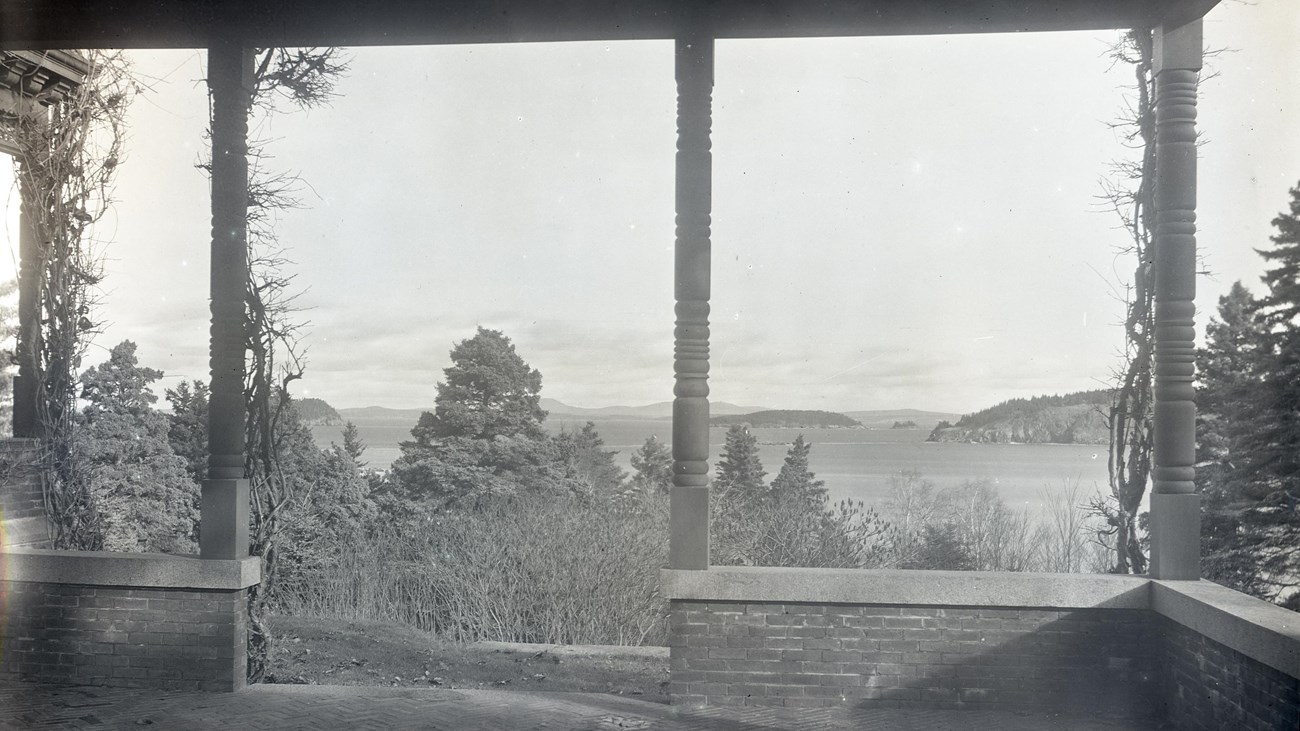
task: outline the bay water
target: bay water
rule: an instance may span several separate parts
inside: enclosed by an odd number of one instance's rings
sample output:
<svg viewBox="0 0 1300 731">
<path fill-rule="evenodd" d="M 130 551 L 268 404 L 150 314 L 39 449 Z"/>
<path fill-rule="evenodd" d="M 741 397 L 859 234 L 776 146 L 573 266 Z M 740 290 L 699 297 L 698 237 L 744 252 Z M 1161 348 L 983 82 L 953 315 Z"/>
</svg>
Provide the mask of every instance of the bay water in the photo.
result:
<svg viewBox="0 0 1300 731">
<path fill-rule="evenodd" d="M 860 429 L 807 429 L 757 428 L 752 430 L 759 442 L 760 457 L 770 480 L 776 476 L 791 442 L 801 433 L 811 442 L 810 465 L 817 478 L 824 481 L 833 500 L 851 498 L 875 507 L 883 503 L 889 492 L 891 479 L 906 470 L 915 471 L 941 488 L 956 487 L 969 480 L 987 480 L 1010 507 L 1040 515 L 1047 500 L 1068 485 L 1077 484 L 1080 500 L 1107 489 L 1106 445 L 927 443 L 928 430 Z M 667 419 L 606 418 L 593 420 L 608 449 L 617 450 L 616 461 L 630 473 L 630 456 L 652 435 L 671 445 L 671 422 Z M 389 419 L 354 419 L 367 449 L 363 458 L 372 468 L 385 469 L 400 455 L 399 442 L 411 439 L 410 430 L 414 423 Z M 311 431 L 320 446 L 342 442 L 341 426 L 315 426 Z M 551 432 L 581 429 L 587 420 L 553 415 L 545 424 Z M 718 427 L 710 430 L 711 463 L 715 464 L 725 440 L 726 428 Z"/>
</svg>

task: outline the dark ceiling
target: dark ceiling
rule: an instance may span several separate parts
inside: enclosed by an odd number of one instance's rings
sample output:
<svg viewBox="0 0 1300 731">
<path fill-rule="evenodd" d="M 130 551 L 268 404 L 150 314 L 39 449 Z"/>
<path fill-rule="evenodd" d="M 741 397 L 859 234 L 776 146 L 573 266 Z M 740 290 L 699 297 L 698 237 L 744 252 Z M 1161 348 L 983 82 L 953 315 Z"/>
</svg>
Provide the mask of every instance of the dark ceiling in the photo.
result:
<svg viewBox="0 0 1300 731">
<path fill-rule="evenodd" d="M 204 47 L 220 36 L 236 38 L 251 46 L 327 46 L 647 39 L 666 39 L 701 31 L 722 38 L 801 37 L 1077 30 L 1182 24 L 1205 14 L 1217 0 L 485 0 L 43 0 L 0 0 L 0 48 Z"/>
</svg>

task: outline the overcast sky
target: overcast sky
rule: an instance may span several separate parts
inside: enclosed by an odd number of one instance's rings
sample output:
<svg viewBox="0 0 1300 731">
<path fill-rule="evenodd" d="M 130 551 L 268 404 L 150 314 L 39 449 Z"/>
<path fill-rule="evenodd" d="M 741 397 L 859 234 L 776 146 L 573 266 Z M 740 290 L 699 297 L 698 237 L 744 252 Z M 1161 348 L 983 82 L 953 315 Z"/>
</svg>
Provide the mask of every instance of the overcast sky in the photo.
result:
<svg viewBox="0 0 1300 731">
<path fill-rule="evenodd" d="M 1131 69 L 1113 66 L 1106 53 L 1117 32 L 718 42 L 714 99 L 714 154 L 712 398 L 783 408 L 974 410 L 1008 398 L 1101 387 L 1117 364 L 1122 287 L 1134 264 L 1114 253 L 1125 237 L 1099 197 L 1109 161 L 1128 154 L 1108 124 L 1120 114 Z M 543 394 L 576 405 L 640 404 L 671 399 L 674 104 L 671 42 L 351 48 L 352 68 L 331 108 L 278 117 L 258 130 L 279 166 L 303 175 L 305 209 L 285 212 L 278 227 L 304 291 L 310 364 L 298 394 L 323 397 L 337 407 L 431 405 L 451 346 L 480 325 L 503 330 L 544 377 Z M 95 360 L 123 338 L 138 342 L 140 359 L 176 378 L 207 378 L 208 185 L 196 169 L 207 112 L 201 52 L 134 53 L 135 68 L 153 88 L 131 110 L 129 155 L 118 182 L 102 316 L 110 324 L 91 352 Z M 1212 62 L 1218 74 L 1201 88 L 1200 251 L 1214 276 L 1198 281 L 1201 320 L 1236 278 L 1258 291 L 1259 257 L 1300 170 L 1300 3 L 1260 0 L 1253 4 L 1225 3 L 1206 18 L 1206 46 L 1235 49 Z M 12 250 L 15 196 L 7 196 Z"/>
</svg>

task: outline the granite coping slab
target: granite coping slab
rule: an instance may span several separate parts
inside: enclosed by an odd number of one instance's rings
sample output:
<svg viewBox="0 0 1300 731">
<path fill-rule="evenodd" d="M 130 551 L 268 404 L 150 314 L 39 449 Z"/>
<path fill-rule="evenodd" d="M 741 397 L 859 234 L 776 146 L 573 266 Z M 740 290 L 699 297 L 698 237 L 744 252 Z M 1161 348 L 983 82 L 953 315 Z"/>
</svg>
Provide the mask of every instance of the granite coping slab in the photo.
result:
<svg viewBox="0 0 1300 731">
<path fill-rule="evenodd" d="M 112 587 L 217 590 L 240 590 L 260 582 L 260 561 L 257 557 L 229 560 L 202 559 L 197 556 L 150 553 L 130 553 L 39 549 L 14 547 L 5 549 L 0 555 L 0 572 L 4 581 Z"/>
</svg>

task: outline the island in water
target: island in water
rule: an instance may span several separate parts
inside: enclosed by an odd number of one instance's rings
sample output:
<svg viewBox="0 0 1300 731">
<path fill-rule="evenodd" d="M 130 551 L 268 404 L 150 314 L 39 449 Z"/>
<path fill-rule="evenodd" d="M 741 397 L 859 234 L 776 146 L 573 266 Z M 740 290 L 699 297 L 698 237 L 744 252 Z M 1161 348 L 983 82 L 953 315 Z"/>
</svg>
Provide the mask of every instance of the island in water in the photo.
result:
<svg viewBox="0 0 1300 731">
<path fill-rule="evenodd" d="M 1107 390 L 1093 390 L 1068 394 L 1012 399 L 986 409 L 962 416 L 955 424 L 943 421 L 936 426 L 927 439 L 932 442 L 1005 443 L 1105 444 L 1109 442 L 1108 412 L 1111 402 L 1111 392 Z"/>
<path fill-rule="evenodd" d="M 818 410 L 765 410 L 746 414 L 713 416 L 710 420 L 711 426 L 730 426 L 736 424 L 742 424 L 754 428 L 864 428 L 862 423 L 843 414 Z"/>
</svg>

